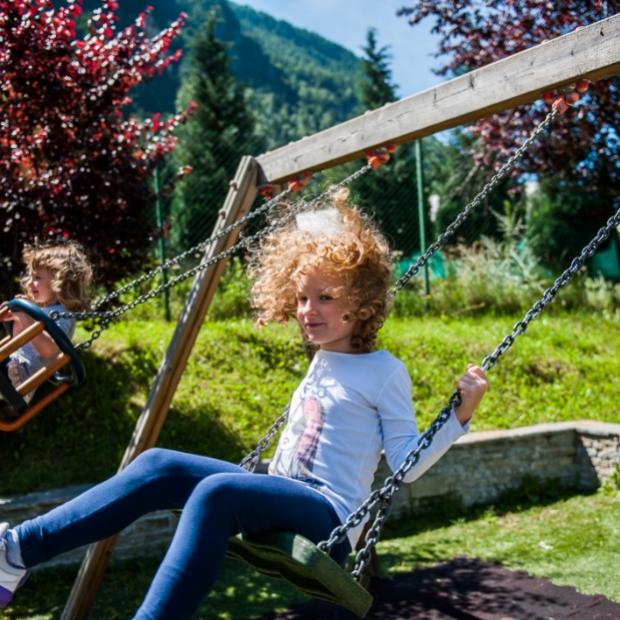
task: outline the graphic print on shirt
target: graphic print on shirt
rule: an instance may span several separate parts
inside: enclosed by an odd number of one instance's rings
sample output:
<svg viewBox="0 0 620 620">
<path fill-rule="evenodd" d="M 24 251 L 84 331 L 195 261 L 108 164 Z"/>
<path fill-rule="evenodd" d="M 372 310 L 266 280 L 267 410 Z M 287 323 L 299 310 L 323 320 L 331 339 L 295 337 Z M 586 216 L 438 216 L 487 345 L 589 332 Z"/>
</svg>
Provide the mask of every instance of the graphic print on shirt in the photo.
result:
<svg viewBox="0 0 620 620">
<path fill-rule="evenodd" d="M 288 476 L 301 480 L 312 479 L 312 470 L 318 447 L 320 437 L 323 429 L 325 417 L 323 409 L 319 400 L 312 396 L 306 396 L 301 399 L 298 411 L 295 413 L 293 421 L 279 445 L 274 461 L 273 471 L 280 473 L 285 472 Z"/>
<path fill-rule="evenodd" d="M 311 474 L 325 418 L 323 410 L 320 401 L 314 398 L 307 398 L 302 400 L 301 404 L 305 423 L 305 428 L 297 446 L 296 455 L 300 475 L 307 476 Z"/>
<path fill-rule="evenodd" d="M 296 400 L 295 407 L 290 413 L 289 422 L 278 444 L 278 448 L 269 468 L 269 473 L 279 474 L 309 483 L 317 482 L 316 477 L 312 472 L 325 422 L 326 413 L 324 401 L 328 393 L 323 382 L 326 364 L 324 360 L 316 359 L 311 367 L 305 380 L 300 387 L 300 394 Z"/>
</svg>

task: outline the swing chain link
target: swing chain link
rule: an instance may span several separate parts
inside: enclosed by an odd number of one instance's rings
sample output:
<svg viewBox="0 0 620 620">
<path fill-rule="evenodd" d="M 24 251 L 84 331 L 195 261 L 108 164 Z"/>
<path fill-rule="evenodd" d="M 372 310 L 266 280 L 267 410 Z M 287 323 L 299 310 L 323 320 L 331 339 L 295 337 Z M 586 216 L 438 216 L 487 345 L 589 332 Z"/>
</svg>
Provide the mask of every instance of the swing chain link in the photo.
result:
<svg viewBox="0 0 620 620">
<path fill-rule="evenodd" d="M 272 424 L 267 433 L 262 439 L 260 439 L 255 448 L 243 458 L 239 465 L 250 472 L 254 472 L 255 469 L 259 462 L 261 453 L 269 447 L 273 439 L 288 419 L 289 407 L 287 404 L 284 411 L 276 421 Z"/>
<path fill-rule="evenodd" d="M 245 216 L 223 228 L 217 233 L 202 241 L 178 255 L 169 259 L 141 276 L 118 289 L 107 294 L 93 304 L 95 310 L 118 298 L 123 294 L 137 287 L 143 283 L 153 278 L 160 273 L 189 257 L 203 251 L 209 245 L 220 240 L 236 229 L 242 227 L 257 216 L 270 210 L 283 199 L 290 194 L 292 190 L 287 188 L 276 196 Z"/>
<path fill-rule="evenodd" d="M 547 305 L 554 299 L 561 288 L 567 284 L 574 274 L 582 268 L 588 258 L 592 257 L 602 242 L 608 238 L 614 228 L 620 226 L 620 209 L 618 209 L 598 231 L 594 238 L 582 249 L 578 256 L 574 258 L 568 268 L 554 281 L 553 285 L 546 289 L 541 297 L 527 312 L 521 320 L 514 324 L 512 332 L 506 335 L 493 352 L 484 358 L 481 365 L 482 369 L 487 371 L 494 367 L 500 357 L 509 350 L 517 337 L 525 332 L 530 322 L 540 315 Z"/>
<path fill-rule="evenodd" d="M 77 350 L 88 349 L 111 323 L 127 312 L 149 300 L 194 275 L 205 270 L 222 260 L 231 257 L 241 248 L 252 245 L 261 238 L 293 219 L 300 212 L 311 208 L 339 189 L 351 183 L 372 169 L 371 164 L 366 164 L 338 183 L 333 185 L 313 198 L 296 202 L 294 206 L 285 216 L 262 228 L 252 235 L 248 235 L 229 248 L 200 263 L 196 266 L 172 278 L 167 282 L 137 297 L 132 301 L 113 310 L 108 311 L 62 312 L 55 311 L 49 314 L 54 321 L 63 318 L 81 320 L 93 318 L 99 320 L 99 324 L 88 340 L 76 346 Z M 221 238 L 230 231 L 239 226 L 240 222 L 249 220 L 248 216 L 230 225 L 203 243 L 205 245 Z M 289 194 L 291 190 L 286 190 L 260 208 L 265 211 L 268 204 L 272 207 L 280 201 L 282 197 Z"/>
<path fill-rule="evenodd" d="M 88 339 L 76 345 L 75 349 L 78 351 L 86 350 L 91 347 L 95 340 L 97 340 L 109 325 L 113 319 L 104 318 L 93 331 Z"/>
<path fill-rule="evenodd" d="M 558 108 L 553 108 L 519 148 L 509 158 L 475 197 L 457 216 L 445 230 L 407 270 L 395 284 L 391 291 L 392 297 L 404 287 L 420 270 L 437 250 L 444 245 L 447 241 L 469 216 L 473 210 L 479 206 L 508 174 L 541 133 L 545 130 L 559 114 Z"/>
</svg>

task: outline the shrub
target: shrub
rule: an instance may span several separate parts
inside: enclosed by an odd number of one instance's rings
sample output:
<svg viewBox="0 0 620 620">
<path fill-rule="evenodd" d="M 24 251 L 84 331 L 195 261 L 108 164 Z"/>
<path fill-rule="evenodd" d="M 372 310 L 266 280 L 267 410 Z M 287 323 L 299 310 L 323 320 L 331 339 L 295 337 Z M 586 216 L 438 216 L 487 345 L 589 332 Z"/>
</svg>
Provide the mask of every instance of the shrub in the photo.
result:
<svg viewBox="0 0 620 620">
<path fill-rule="evenodd" d="M 522 239 L 524 225 L 506 204 L 504 214 L 495 214 L 504 239 L 498 240 L 483 236 L 478 243 L 469 246 L 459 245 L 454 248 L 446 270 L 446 278 L 432 280 L 430 297 L 424 295 L 421 280 L 413 281 L 394 299 L 394 315 L 399 316 L 418 316 L 424 313 L 455 316 L 489 313 L 500 315 L 526 312 L 553 282 L 553 278 L 540 265 L 527 242 Z M 600 277 L 588 278 L 584 269 L 574 276 L 570 284 L 561 291 L 551 308 L 582 309 L 612 313 L 620 311 L 620 285 L 609 282 Z"/>
</svg>

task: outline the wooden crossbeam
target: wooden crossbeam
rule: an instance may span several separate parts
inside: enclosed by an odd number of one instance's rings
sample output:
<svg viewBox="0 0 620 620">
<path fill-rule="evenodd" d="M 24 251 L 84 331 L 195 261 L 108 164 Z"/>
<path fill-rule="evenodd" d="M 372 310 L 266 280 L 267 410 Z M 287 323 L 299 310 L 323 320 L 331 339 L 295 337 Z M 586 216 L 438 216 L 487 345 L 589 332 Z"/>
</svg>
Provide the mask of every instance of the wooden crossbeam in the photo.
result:
<svg viewBox="0 0 620 620">
<path fill-rule="evenodd" d="M 277 183 L 307 170 L 317 171 L 364 156 L 364 150 L 388 143 L 404 143 L 539 99 L 543 93 L 574 82 L 581 77 L 595 81 L 620 73 L 620 13 L 613 16 L 430 88 L 420 93 L 390 104 L 258 157 L 263 182 Z"/>
</svg>

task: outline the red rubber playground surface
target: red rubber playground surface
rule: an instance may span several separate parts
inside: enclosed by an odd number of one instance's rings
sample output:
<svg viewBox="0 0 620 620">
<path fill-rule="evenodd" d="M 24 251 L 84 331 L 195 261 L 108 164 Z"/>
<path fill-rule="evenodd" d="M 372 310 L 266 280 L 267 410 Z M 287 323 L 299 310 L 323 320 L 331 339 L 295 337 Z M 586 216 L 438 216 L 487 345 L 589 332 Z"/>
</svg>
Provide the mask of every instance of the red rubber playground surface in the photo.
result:
<svg viewBox="0 0 620 620">
<path fill-rule="evenodd" d="M 573 587 L 555 585 L 545 578 L 533 577 L 522 571 L 512 571 L 498 565 L 467 558 L 457 558 L 429 568 L 421 568 L 407 574 L 399 574 L 390 579 L 377 582 L 372 589 L 375 597 L 373 606 L 366 619 L 374 620 L 620 620 L 620 604 L 612 602 L 601 595 L 581 595 Z M 261 620 L 349 620 L 357 617 L 326 603 L 314 601 L 293 607 L 287 611 L 265 615 Z"/>
</svg>

